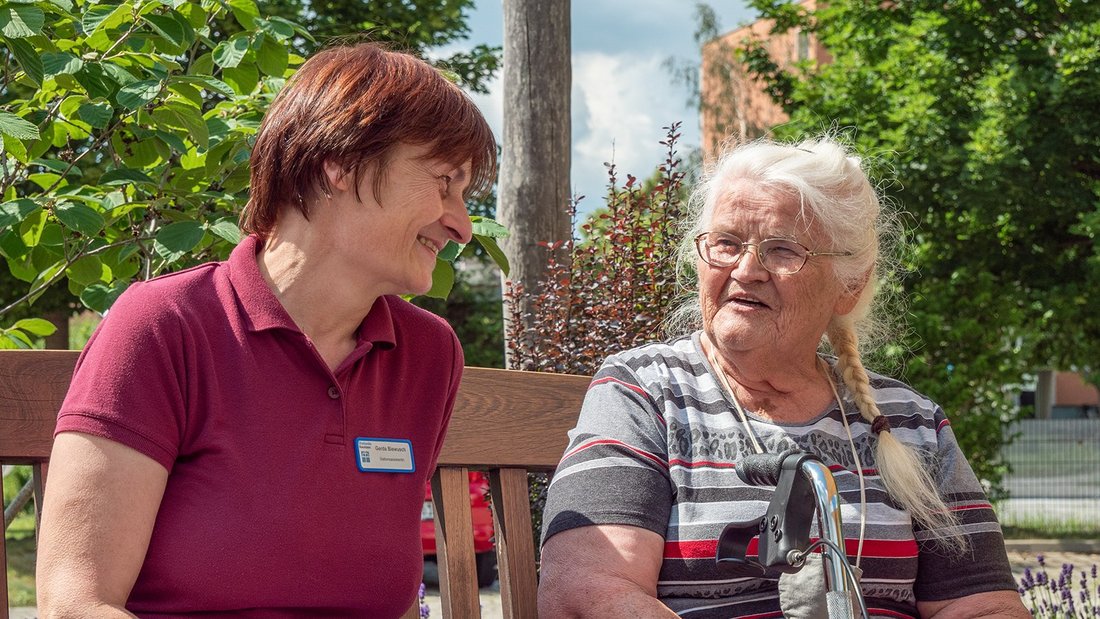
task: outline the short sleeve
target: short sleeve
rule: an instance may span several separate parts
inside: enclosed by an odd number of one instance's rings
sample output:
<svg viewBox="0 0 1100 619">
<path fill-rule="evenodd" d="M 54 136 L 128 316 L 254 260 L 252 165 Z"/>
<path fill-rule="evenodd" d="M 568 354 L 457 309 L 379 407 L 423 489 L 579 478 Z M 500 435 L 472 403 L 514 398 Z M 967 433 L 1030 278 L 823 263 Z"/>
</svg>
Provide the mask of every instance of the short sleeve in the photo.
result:
<svg viewBox="0 0 1100 619">
<path fill-rule="evenodd" d="M 918 574 L 914 588 L 917 599 L 929 601 L 952 599 L 985 592 L 1016 589 L 1005 549 L 1002 532 L 992 507 L 981 485 L 959 447 L 949 424 L 941 409 L 936 410 L 938 448 L 936 456 L 936 478 L 941 496 L 958 521 L 958 525 L 949 530 L 925 530 L 914 524 L 914 534 L 920 548 Z M 967 548 L 962 554 L 944 547 L 936 540 L 952 533 L 958 533 L 966 540 Z"/>
<path fill-rule="evenodd" d="M 576 427 L 569 432 L 569 445 L 558 466 L 549 488 L 544 517 L 543 543 L 555 534 L 565 530 L 589 525 L 614 524 L 638 526 L 665 536 L 673 498 L 668 465 L 667 434 L 662 417 L 653 397 L 641 385 L 629 368 L 615 357 L 610 357 L 596 374 L 585 397 Z"/>
<path fill-rule="evenodd" d="M 55 433 L 74 431 L 106 438 L 130 447 L 148 456 L 171 471 L 186 426 L 185 375 L 180 317 L 154 294 L 155 288 L 146 284 L 135 284 L 121 296 L 98 327 L 79 358 L 70 387 L 61 407 Z"/>
</svg>

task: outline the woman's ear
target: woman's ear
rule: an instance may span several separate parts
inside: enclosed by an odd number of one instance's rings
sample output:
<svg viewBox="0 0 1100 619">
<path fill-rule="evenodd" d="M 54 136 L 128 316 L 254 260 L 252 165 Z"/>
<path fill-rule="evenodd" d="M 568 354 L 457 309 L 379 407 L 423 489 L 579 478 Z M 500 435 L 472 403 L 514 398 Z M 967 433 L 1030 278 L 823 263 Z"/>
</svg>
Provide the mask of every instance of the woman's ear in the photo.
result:
<svg viewBox="0 0 1100 619">
<path fill-rule="evenodd" d="M 835 315 L 842 316 L 846 315 L 853 311 L 858 304 L 867 285 L 869 285 L 872 273 L 870 269 L 863 274 L 859 280 L 852 285 L 847 287 L 845 291 L 840 296 L 834 308 Z"/>
<path fill-rule="evenodd" d="M 350 173 L 351 171 L 340 163 L 326 159 L 323 164 L 323 169 L 328 187 L 338 191 L 347 191 L 355 189 L 350 186 L 354 178 Z"/>
</svg>

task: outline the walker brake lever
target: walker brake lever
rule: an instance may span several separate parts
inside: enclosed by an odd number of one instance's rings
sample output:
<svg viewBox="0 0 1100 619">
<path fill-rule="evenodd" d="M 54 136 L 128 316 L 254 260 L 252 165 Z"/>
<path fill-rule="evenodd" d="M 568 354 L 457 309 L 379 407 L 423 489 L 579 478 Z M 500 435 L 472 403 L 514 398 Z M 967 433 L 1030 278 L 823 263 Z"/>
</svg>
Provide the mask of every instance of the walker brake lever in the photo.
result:
<svg viewBox="0 0 1100 619">
<path fill-rule="evenodd" d="M 818 460 L 814 455 L 796 451 L 788 451 L 778 454 L 763 454 L 747 456 L 738 468 L 738 474 L 748 484 L 758 486 L 775 484 L 775 491 L 765 515 L 751 521 L 738 521 L 726 526 L 718 541 L 717 562 L 730 565 L 743 574 L 745 570 L 753 570 L 750 575 L 761 575 L 770 567 L 786 573 L 796 572 L 801 568 L 803 555 L 810 544 L 810 531 L 815 513 L 815 496 L 812 482 L 801 472 L 802 464 L 808 460 Z M 746 559 L 746 552 L 751 539 L 758 534 L 757 560 Z"/>
</svg>

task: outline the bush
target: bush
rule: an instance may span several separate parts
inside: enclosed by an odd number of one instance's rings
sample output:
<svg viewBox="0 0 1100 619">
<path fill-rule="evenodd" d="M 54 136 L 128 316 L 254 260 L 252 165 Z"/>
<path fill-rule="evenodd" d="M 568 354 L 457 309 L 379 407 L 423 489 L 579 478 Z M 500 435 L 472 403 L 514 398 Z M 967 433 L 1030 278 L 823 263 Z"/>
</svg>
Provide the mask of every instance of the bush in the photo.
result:
<svg viewBox="0 0 1100 619">
<path fill-rule="evenodd" d="M 680 123 L 673 123 L 660 143 L 666 150 L 666 157 L 650 180 L 639 184 L 637 177 L 627 174 L 623 187 L 619 187 L 616 165 L 608 164 L 608 190 L 605 207 L 595 212 L 580 227 L 581 237 L 542 243 L 549 255 L 547 275 L 534 292 L 508 283 L 504 297 L 510 301 L 526 295 L 531 298 L 532 329 L 524 329 L 523 316 L 516 315 L 518 304 L 509 302 L 511 314 L 506 328 L 508 349 L 515 369 L 587 375 L 594 374 L 606 355 L 662 338 L 662 324 L 678 308 L 679 291 L 676 281 L 676 248 L 679 240 L 678 229 L 685 193 L 682 163 L 676 152 Z M 545 503 L 548 476 L 533 473 L 529 476 L 532 510 L 532 524 L 536 539 L 540 536 L 542 508 Z M 576 230 L 576 208 L 583 195 L 567 205 Z M 565 261 L 556 260 L 557 250 L 564 248 Z"/>
</svg>

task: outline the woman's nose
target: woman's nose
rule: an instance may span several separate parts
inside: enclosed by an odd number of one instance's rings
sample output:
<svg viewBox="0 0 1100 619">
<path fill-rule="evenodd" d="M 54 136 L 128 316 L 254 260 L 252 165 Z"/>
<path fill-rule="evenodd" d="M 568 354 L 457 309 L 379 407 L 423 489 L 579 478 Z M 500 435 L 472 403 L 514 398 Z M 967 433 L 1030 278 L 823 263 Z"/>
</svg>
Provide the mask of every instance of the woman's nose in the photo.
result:
<svg viewBox="0 0 1100 619">
<path fill-rule="evenodd" d="M 463 245 L 469 243 L 472 239 L 472 223 L 463 198 L 459 196 L 447 200 L 441 222 L 448 232 L 452 240 Z"/>
<path fill-rule="evenodd" d="M 761 280 L 765 280 L 770 276 L 770 272 L 765 269 L 760 259 L 759 250 L 755 245 L 745 244 L 740 255 L 738 256 L 731 269 L 731 277 L 740 281 Z M 752 256 L 748 256 L 751 252 Z"/>
</svg>

